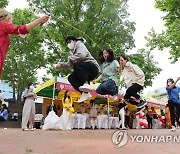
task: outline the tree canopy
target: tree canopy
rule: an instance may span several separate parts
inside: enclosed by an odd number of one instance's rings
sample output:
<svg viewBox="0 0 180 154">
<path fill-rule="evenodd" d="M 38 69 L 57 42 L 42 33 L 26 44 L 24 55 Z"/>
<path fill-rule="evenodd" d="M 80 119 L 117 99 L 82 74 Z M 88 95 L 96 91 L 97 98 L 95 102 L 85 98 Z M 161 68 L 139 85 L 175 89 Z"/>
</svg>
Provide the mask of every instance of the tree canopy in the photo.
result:
<svg viewBox="0 0 180 154">
<path fill-rule="evenodd" d="M 39 13 L 50 14 L 51 18 L 50 22 L 46 25 L 46 36 L 45 41 L 49 51 L 55 51 L 48 53 L 48 59 L 50 63 L 54 63 L 58 58 L 62 61 L 67 61 L 67 48 L 64 39 L 69 35 L 74 35 L 77 37 L 82 37 L 86 39 L 86 45 L 87 47 L 95 58 L 98 59 L 98 55 L 100 51 L 104 48 L 109 47 L 114 51 L 117 56 L 124 54 L 128 54 L 128 50 L 129 50 L 135 47 L 134 42 L 133 34 L 135 30 L 135 23 L 128 21 L 129 14 L 127 10 L 128 6 L 127 4 L 127 0 L 88 0 L 75 0 L 71 1 L 67 0 L 58 0 L 60 1 L 53 0 L 49 1 L 45 0 L 27 0 L 32 8 Z M 150 59 L 147 66 L 146 63 L 148 58 L 145 50 L 143 50 L 141 58 L 141 62 L 142 66 L 146 66 L 143 71 L 148 72 L 146 85 L 151 85 L 153 77 L 159 74 L 160 70 Z M 67 75 L 68 71 L 64 72 L 64 70 L 60 70 L 62 75 Z M 48 68 L 54 73 L 52 67 Z M 151 70 L 147 68 L 151 66 Z"/>
<path fill-rule="evenodd" d="M 0 8 L 5 8 L 8 4 L 8 0 L 1 0 L 0 3 Z"/>
<path fill-rule="evenodd" d="M 156 34 L 155 30 L 153 28 L 150 33 L 149 31 L 149 36 L 145 38 L 148 40 L 148 42 L 147 46 L 151 47 L 151 51 L 152 50 L 155 48 L 159 48 L 157 49 L 162 50 L 166 48 L 168 49 L 171 56 L 170 55 L 170 59 L 174 62 L 178 61 L 178 60 L 180 56 L 180 1 L 178 0 L 156 0 L 156 8 L 157 8 L 161 11 L 163 11 L 165 15 L 164 16 L 162 19 L 164 20 L 165 24 L 166 30 L 162 31 L 162 33 L 160 34 Z"/>
<path fill-rule="evenodd" d="M 58 60 L 66 61 L 68 56 L 68 50 L 64 40 L 69 35 L 73 35 L 77 37 L 82 37 L 86 39 L 86 43 L 85 44 L 93 56 L 98 60 L 98 55 L 101 50 L 108 47 L 112 49 L 116 56 L 127 54 L 129 50 L 135 47 L 133 35 L 135 31 L 135 23 L 128 20 L 129 14 L 127 10 L 128 7 L 127 2 L 128 0 L 60 0 L 27 0 L 31 10 L 27 9 L 22 10 L 16 9 L 13 14 L 14 18 L 14 24 L 19 25 L 24 24 L 29 22 L 36 18 L 35 14 L 49 14 L 51 18 L 48 23 L 40 27 L 33 29 L 28 36 L 24 39 L 17 36 L 12 36 L 11 41 L 11 46 L 9 50 L 5 61 L 5 65 L 2 78 L 8 82 L 18 94 L 19 99 L 22 93 L 22 92 L 29 82 L 36 82 L 37 78 L 36 74 L 38 68 L 46 68 L 50 74 L 54 75 L 61 73 L 62 76 L 69 74 L 71 70 L 62 70 L 56 71 L 54 67 Z M 153 57 L 150 55 L 150 51 L 146 51 L 145 49 L 141 49 L 135 54 L 131 55 L 131 61 L 135 63 L 142 68 L 146 76 L 145 86 L 151 86 L 153 78 L 160 73 L 161 69 L 157 67 L 157 62 L 153 61 Z"/>
</svg>

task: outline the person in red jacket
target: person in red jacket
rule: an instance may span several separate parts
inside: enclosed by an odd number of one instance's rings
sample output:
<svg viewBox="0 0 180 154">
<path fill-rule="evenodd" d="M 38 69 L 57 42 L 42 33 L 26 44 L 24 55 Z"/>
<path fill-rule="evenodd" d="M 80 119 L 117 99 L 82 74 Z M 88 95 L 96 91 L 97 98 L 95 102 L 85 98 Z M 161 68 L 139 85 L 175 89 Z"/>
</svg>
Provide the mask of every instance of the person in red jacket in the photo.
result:
<svg viewBox="0 0 180 154">
<path fill-rule="evenodd" d="M 41 24 L 43 24 L 47 22 L 49 18 L 49 16 L 44 16 L 37 19 L 27 24 L 19 26 L 13 25 L 12 20 L 13 20 L 13 16 L 7 11 L 4 9 L 0 9 L 0 76 L 2 75 L 2 71 L 4 63 L 5 58 L 10 44 L 10 35 L 8 34 L 14 34 L 18 35 L 22 37 L 26 34 L 31 30 L 37 26 Z"/>
</svg>

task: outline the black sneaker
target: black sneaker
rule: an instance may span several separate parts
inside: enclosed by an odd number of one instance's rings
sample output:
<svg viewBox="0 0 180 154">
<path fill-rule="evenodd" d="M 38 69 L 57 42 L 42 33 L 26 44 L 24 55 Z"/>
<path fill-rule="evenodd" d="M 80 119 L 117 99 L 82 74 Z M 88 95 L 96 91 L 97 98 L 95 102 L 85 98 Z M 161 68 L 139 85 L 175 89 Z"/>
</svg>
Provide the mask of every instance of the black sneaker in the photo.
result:
<svg viewBox="0 0 180 154">
<path fill-rule="evenodd" d="M 122 127 L 118 129 L 122 130 L 127 130 L 127 128 L 125 127 Z"/>
<path fill-rule="evenodd" d="M 137 114 L 139 114 L 143 109 L 144 111 L 145 107 L 140 107 L 142 108 L 136 108 L 138 109 L 136 113 Z"/>
<path fill-rule="evenodd" d="M 143 107 L 146 106 L 147 102 L 145 100 L 141 100 L 140 103 L 137 104 L 137 107 L 138 109 Z"/>
</svg>

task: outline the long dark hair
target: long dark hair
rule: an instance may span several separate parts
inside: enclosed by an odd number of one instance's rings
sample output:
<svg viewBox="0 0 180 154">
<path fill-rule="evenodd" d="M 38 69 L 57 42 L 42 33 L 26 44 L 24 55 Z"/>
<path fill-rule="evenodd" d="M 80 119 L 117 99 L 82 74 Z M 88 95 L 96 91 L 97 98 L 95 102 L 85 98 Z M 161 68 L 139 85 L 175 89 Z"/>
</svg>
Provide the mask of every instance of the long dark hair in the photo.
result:
<svg viewBox="0 0 180 154">
<path fill-rule="evenodd" d="M 109 55 L 106 61 L 109 62 L 111 62 L 115 59 L 113 51 L 109 48 L 107 48 L 103 49 L 99 54 L 99 58 L 100 56 L 99 61 L 101 65 L 104 61 L 105 63 L 105 60 L 103 56 L 103 51 L 107 51 L 109 54 Z"/>
<path fill-rule="evenodd" d="M 68 91 L 65 91 L 64 98 L 64 102 L 67 97 L 70 99 L 70 96 L 67 95 Z"/>
</svg>

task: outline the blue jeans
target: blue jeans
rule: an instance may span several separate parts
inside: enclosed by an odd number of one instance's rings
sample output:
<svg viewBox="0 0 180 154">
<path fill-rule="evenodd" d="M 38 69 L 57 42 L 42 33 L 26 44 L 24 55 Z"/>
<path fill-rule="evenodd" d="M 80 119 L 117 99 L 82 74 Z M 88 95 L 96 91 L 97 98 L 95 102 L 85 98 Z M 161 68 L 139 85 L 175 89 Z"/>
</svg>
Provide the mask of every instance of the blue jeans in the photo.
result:
<svg viewBox="0 0 180 154">
<path fill-rule="evenodd" d="M 96 92 L 99 94 L 104 95 L 108 95 L 106 94 L 110 95 L 114 96 L 114 95 L 118 94 L 118 88 L 115 83 L 116 82 L 110 79 L 108 80 L 103 82 L 97 87 Z"/>
</svg>

